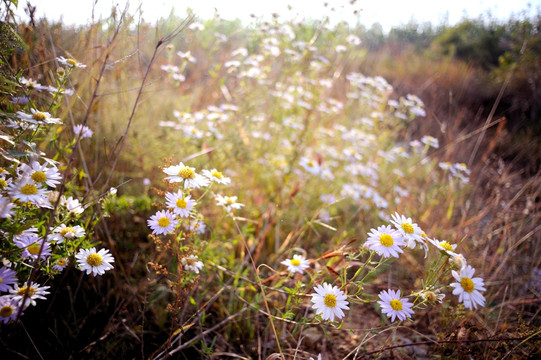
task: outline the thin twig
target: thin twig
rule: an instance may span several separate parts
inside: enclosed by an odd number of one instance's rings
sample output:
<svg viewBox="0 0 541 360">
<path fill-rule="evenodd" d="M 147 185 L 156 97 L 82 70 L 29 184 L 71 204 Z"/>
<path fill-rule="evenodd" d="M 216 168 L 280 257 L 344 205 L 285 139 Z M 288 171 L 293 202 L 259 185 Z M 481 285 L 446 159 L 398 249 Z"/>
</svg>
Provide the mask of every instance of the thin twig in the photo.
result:
<svg viewBox="0 0 541 360">
<path fill-rule="evenodd" d="M 21 325 L 23 329 L 27 335 L 32 345 L 39 356 L 42 360 L 44 360 L 43 356 L 41 354 L 35 344 L 31 337 L 26 328 L 22 322 L 21 320 Z"/>
</svg>

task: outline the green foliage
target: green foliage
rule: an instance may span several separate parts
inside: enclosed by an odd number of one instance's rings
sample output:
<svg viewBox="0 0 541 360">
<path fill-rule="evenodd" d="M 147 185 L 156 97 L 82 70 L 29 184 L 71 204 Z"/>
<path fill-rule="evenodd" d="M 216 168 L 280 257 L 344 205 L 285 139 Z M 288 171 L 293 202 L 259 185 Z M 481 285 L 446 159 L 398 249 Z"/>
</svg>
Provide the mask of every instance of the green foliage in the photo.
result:
<svg viewBox="0 0 541 360">
<path fill-rule="evenodd" d="M 501 41 L 505 31 L 505 27 L 494 23 L 486 24 L 480 20 L 464 20 L 458 24 L 447 29 L 435 39 L 434 43 L 440 50 L 443 54 L 455 57 L 464 61 L 473 62 L 476 64 L 487 68 L 498 65 L 499 57 L 503 54 L 505 50 Z"/>
</svg>

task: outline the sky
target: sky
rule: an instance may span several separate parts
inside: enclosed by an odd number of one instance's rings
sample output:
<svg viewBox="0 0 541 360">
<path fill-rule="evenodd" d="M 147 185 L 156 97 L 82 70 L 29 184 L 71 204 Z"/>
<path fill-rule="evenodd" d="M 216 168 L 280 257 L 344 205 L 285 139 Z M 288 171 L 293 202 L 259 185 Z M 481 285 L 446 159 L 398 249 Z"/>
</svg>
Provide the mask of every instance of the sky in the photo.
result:
<svg viewBox="0 0 541 360">
<path fill-rule="evenodd" d="M 437 25 L 446 19 L 449 24 L 454 24 L 464 17 L 474 17 L 489 13 L 494 17 L 505 20 L 513 13 L 518 14 L 527 10 L 530 15 L 536 13 L 541 7 L 541 0 L 455 0 L 451 1 L 437 0 L 356 0 L 352 6 L 349 0 L 189 0 L 29 0 L 32 5 L 37 6 L 36 17 L 58 20 L 62 18 L 64 23 L 85 24 L 90 22 L 94 2 L 94 13 L 96 18 L 106 18 L 110 14 L 112 6 L 119 6 L 122 10 L 127 2 L 132 13 L 140 6 L 146 21 L 155 22 L 161 17 L 167 17 L 173 7 L 179 16 L 185 15 L 187 6 L 192 8 L 197 16 L 206 19 L 213 17 L 216 9 L 222 18 L 227 19 L 239 18 L 245 23 L 249 23 L 252 15 L 268 17 L 273 13 L 278 13 L 283 19 L 304 18 L 321 19 L 328 14 L 332 22 L 347 21 L 355 25 L 357 18 L 365 27 L 377 22 L 387 31 L 392 27 L 407 23 L 414 18 L 418 22 L 431 22 Z M 24 19 L 25 0 L 19 0 L 18 14 Z M 357 15 L 353 15 L 353 10 L 360 10 Z M 331 4 L 325 7 L 324 3 Z M 288 9 L 289 4 L 292 9 Z M 333 7 L 334 11 L 329 10 Z"/>
</svg>

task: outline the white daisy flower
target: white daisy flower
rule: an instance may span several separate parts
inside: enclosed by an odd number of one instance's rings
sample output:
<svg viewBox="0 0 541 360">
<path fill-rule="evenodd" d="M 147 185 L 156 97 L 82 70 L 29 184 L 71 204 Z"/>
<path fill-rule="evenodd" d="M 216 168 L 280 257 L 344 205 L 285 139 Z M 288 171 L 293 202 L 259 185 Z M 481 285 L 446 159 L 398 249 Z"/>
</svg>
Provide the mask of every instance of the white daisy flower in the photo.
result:
<svg viewBox="0 0 541 360">
<path fill-rule="evenodd" d="M 13 207 L 14 209 L 16 205 L 12 203 L 11 202 L 9 198 L 4 197 L 0 195 L 0 218 L 11 218 L 14 212 L 13 211 Z"/>
<path fill-rule="evenodd" d="M 183 127 L 184 136 L 196 139 L 200 139 L 204 137 L 205 135 L 205 133 L 197 128 L 198 127 L 192 125 L 188 125 Z"/>
<path fill-rule="evenodd" d="M 17 279 L 16 275 L 17 275 L 15 271 L 5 266 L 3 266 L 0 270 L 0 292 L 4 292 L 9 290 L 13 287 L 10 285 L 16 284 L 18 280 Z"/>
<path fill-rule="evenodd" d="M 23 231 L 13 235 L 13 240 L 15 241 L 19 241 L 28 236 L 33 236 L 35 235 L 37 240 L 38 235 L 37 237 L 38 230 L 35 226 L 31 226 Z"/>
<path fill-rule="evenodd" d="M 31 114 L 29 114 L 19 111 L 16 113 L 22 121 L 34 124 L 60 124 L 63 122 L 58 118 L 52 118 L 50 113 L 46 112 L 42 112 L 32 108 L 31 110 Z"/>
<path fill-rule="evenodd" d="M 78 199 L 75 199 L 72 197 L 65 198 L 63 195 L 60 201 L 60 205 L 66 208 L 68 212 L 77 215 L 81 214 L 84 210 L 83 206 L 81 204 Z"/>
<path fill-rule="evenodd" d="M 439 162 L 438 165 L 440 169 L 445 170 L 451 170 L 453 168 L 453 164 L 452 164 L 449 162 Z"/>
<path fill-rule="evenodd" d="M 32 161 L 29 165 L 22 163 L 18 170 L 19 174 L 26 177 L 30 177 L 36 184 L 40 184 L 45 182 L 48 186 L 53 187 L 60 183 L 62 176 L 56 167 L 47 167 L 47 162 L 41 165 L 36 161 Z"/>
<path fill-rule="evenodd" d="M 351 45 L 357 46 L 361 44 L 361 39 L 355 35 L 351 34 L 347 36 L 346 41 Z"/>
<path fill-rule="evenodd" d="M 237 196 L 224 196 L 217 194 L 215 197 L 218 206 L 224 206 L 226 210 L 229 214 L 233 209 L 239 209 L 244 206 L 244 204 L 235 202 L 237 201 Z"/>
<path fill-rule="evenodd" d="M 41 184 L 36 184 L 32 179 L 28 178 L 23 178 L 18 181 L 13 183 L 8 186 L 8 192 L 10 196 L 14 199 L 18 199 L 22 202 L 30 202 L 35 205 L 39 207 L 43 200 L 47 199 L 48 193 L 46 190 L 41 187 Z"/>
<path fill-rule="evenodd" d="M 347 49 L 347 47 L 343 45 L 340 44 L 336 46 L 335 49 L 336 52 L 339 53 L 345 52 Z"/>
<path fill-rule="evenodd" d="M 456 163 L 452 165 L 452 167 L 451 171 L 455 172 L 461 172 L 467 175 L 471 175 L 471 171 L 467 166 L 465 163 Z"/>
<path fill-rule="evenodd" d="M 180 82 L 184 82 L 186 79 L 185 75 L 176 73 L 175 72 L 172 76 L 173 79 Z"/>
<path fill-rule="evenodd" d="M 50 241 L 56 241 L 57 243 L 61 243 L 66 240 L 70 240 L 75 238 L 79 238 L 85 236 L 85 229 L 79 225 L 73 226 L 67 226 L 64 224 L 60 224 L 62 225 L 56 227 L 52 229 L 52 233 L 48 235 L 47 240 Z"/>
<path fill-rule="evenodd" d="M 228 177 L 223 176 L 222 172 L 217 171 L 216 169 L 211 169 L 213 170 L 203 170 L 203 175 L 209 179 L 210 181 L 215 182 L 220 184 L 224 184 L 226 185 L 231 183 L 231 179 Z"/>
<path fill-rule="evenodd" d="M 437 138 L 427 135 L 426 135 L 422 137 L 421 142 L 429 146 L 437 149 L 438 147 L 439 149 L 439 142 Z"/>
<path fill-rule="evenodd" d="M 287 266 L 289 272 L 294 274 L 294 273 L 298 272 L 298 273 L 302 274 L 304 270 L 310 267 L 310 265 L 309 261 L 305 259 L 305 257 L 301 255 L 295 255 L 294 254 L 293 259 L 288 259 L 281 262 L 281 264 Z"/>
<path fill-rule="evenodd" d="M 369 236 L 364 245 L 364 247 L 377 253 L 385 258 L 392 256 L 398 258 L 400 253 L 403 253 L 402 247 L 406 245 L 404 237 L 390 226 L 385 226 L 381 225 L 376 229 L 372 229 L 367 235 Z"/>
<path fill-rule="evenodd" d="M 191 199 L 191 195 L 184 196 L 183 192 L 180 190 L 176 193 L 166 193 L 165 197 L 166 199 L 166 204 L 168 208 L 172 209 L 173 212 L 181 217 L 189 217 L 191 211 L 196 204 L 195 200 Z"/>
<path fill-rule="evenodd" d="M 18 247 L 23 249 L 21 256 L 23 258 L 28 258 L 37 259 L 39 254 L 39 259 L 45 260 L 51 253 L 50 244 L 39 238 L 37 234 L 30 234 L 20 237 L 19 239 L 14 241 L 14 245 Z"/>
<path fill-rule="evenodd" d="M 79 136 L 80 133 L 81 138 L 91 138 L 93 135 L 93 131 L 89 128 L 88 127 L 81 124 L 73 126 L 73 131 L 75 136 Z"/>
<path fill-rule="evenodd" d="M 389 317 L 393 323 L 397 316 L 399 320 L 403 321 L 412 316 L 414 312 L 411 308 L 414 303 L 410 303 L 407 299 L 401 298 L 400 290 L 394 291 L 390 289 L 389 290 L 385 290 L 379 293 L 379 299 L 381 299 L 377 302 L 381 307 L 381 311 Z"/>
<path fill-rule="evenodd" d="M 39 92 L 43 90 L 47 90 L 48 88 L 48 86 L 43 85 L 37 82 L 37 81 L 30 78 L 21 77 L 19 81 L 20 83 L 24 85 L 28 88 L 37 90 Z"/>
<path fill-rule="evenodd" d="M 184 270 L 189 271 L 196 272 L 194 273 L 199 274 L 200 271 L 203 267 L 203 262 L 198 260 L 198 256 L 194 255 L 190 255 L 181 259 L 181 262 L 184 266 Z"/>
<path fill-rule="evenodd" d="M 168 65 L 162 65 L 160 69 L 168 73 L 178 73 L 179 71 L 179 67 L 171 64 L 166 64 Z"/>
<path fill-rule="evenodd" d="M 191 55 L 191 51 L 184 52 L 181 51 L 177 52 L 177 54 L 181 59 L 194 63 L 198 62 L 197 61 L 196 58 Z"/>
<path fill-rule="evenodd" d="M 49 86 L 48 90 L 51 94 L 55 96 L 58 95 L 65 95 L 70 96 L 74 94 L 74 90 L 72 89 L 56 88 L 52 86 Z"/>
<path fill-rule="evenodd" d="M 194 188 L 194 189 L 209 185 L 210 181 L 203 176 L 195 172 L 195 168 L 186 166 L 181 162 L 177 165 L 174 165 L 164 169 L 163 172 L 171 176 L 169 176 L 164 179 L 169 180 L 170 183 L 183 182 L 185 188 Z"/>
<path fill-rule="evenodd" d="M 308 158 L 303 156 L 300 160 L 299 163 L 304 169 L 306 171 L 313 175 L 317 175 L 321 173 L 322 169 L 320 164 L 316 161 L 314 161 Z"/>
<path fill-rule="evenodd" d="M 108 270 L 113 269 L 113 265 L 110 263 L 114 262 L 114 258 L 107 249 L 101 249 L 97 253 L 95 247 L 88 249 L 80 249 L 79 252 L 75 255 L 76 259 L 81 271 L 86 271 L 87 275 L 91 273 L 95 276 L 98 275 L 102 275 Z"/>
<path fill-rule="evenodd" d="M 202 220 L 198 219 L 193 219 L 193 220 L 188 223 L 190 224 L 185 223 L 184 226 L 187 230 L 194 231 L 198 234 L 204 234 L 206 230 L 206 225 Z"/>
<path fill-rule="evenodd" d="M 458 244 L 450 244 L 449 242 L 445 241 L 441 241 L 437 239 L 428 239 L 429 242 L 435 246 L 441 251 L 445 253 L 450 256 L 454 256 L 457 255 L 454 250 L 456 249 L 457 245 Z"/>
<path fill-rule="evenodd" d="M 330 194 L 324 194 L 320 195 L 320 200 L 324 203 L 328 205 L 335 203 L 337 200 L 337 199 L 334 195 Z"/>
<path fill-rule="evenodd" d="M 83 69 L 86 68 L 86 65 L 79 62 L 71 58 L 65 58 L 62 56 L 60 56 L 56 58 L 58 62 L 67 67 L 72 68 L 79 68 Z"/>
<path fill-rule="evenodd" d="M 467 266 L 461 269 L 459 273 L 453 270 L 451 275 L 458 281 L 449 285 L 454 288 L 453 295 L 459 295 L 459 302 L 463 302 L 465 307 L 470 310 L 475 309 L 479 306 L 484 307 L 485 305 L 485 299 L 481 292 L 486 290 L 483 279 L 478 277 L 472 278 L 476 270 L 468 264 Z"/>
<path fill-rule="evenodd" d="M 327 320 L 334 321 L 334 318 L 340 319 L 345 316 L 343 310 L 349 310 L 347 296 L 337 287 L 324 282 L 323 285 L 317 285 L 314 289 L 317 293 L 310 294 L 312 297 L 313 307 L 316 311 L 316 315 L 321 313 L 323 320 Z"/>
<path fill-rule="evenodd" d="M 416 242 L 420 243 L 421 245 L 426 246 L 423 236 L 422 237 L 423 232 L 417 224 L 413 223 L 411 218 L 406 218 L 405 216 L 395 213 L 391 218 L 391 222 L 406 240 L 408 247 L 414 249 Z"/>
<path fill-rule="evenodd" d="M 22 304 L 23 299 L 26 294 L 26 299 L 23 305 L 24 310 L 30 305 L 35 306 L 36 304 L 36 299 L 46 299 L 45 295 L 50 293 L 46 290 L 50 288 L 50 286 L 41 286 L 36 283 L 30 282 L 30 284 L 24 283 L 21 288 L 17 283 L 14 288 L 10 290 L 13 298 L 19 306 Z"/>
<path fill-rule="evenodd" d="M 66 258 L 59 258 L 55 263 L 53 266 L 53 270 L 55 270 L 61 272 L 66 267 L 68 263 L 68 259 Z"/>
<path fill-rule="evenodd" d="M 12 296 L 8 295 L 0 296 L 0 321 L 7 324 L 10 320 L 15 321 L 19 311 L 19 306 L 17 301 Z M 20 315 L 23 315 L 22 311 Z"/>
<path fill-rule="evenodd" d="M 175 218 L 175 214 L 168 210 L 162 210 L 164 211 L 159 211 L 148 220 L 147 221 L 149 227 L 153 230 L 152 232 L 154 235 L 167 234 L 174 231 L 177 226 L 179 222 Z"/>
<path fill-rule="evenodd" d="M 200 31 L 204 30 L 204 25 L 200 23 L 195 22 L 191 24 L 190 23 L 189 28 L 190 30 L 195 31 L 199 30 Z"/>
</svg>

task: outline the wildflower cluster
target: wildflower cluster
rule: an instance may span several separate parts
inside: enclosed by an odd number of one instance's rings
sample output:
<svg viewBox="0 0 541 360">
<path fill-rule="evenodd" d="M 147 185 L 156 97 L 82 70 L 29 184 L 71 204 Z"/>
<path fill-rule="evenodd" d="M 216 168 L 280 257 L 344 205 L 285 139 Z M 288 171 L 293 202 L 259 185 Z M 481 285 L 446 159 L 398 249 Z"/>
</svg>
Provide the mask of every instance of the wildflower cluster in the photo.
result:
<svg viewBox="0 0 541 360">
<path fill-rule="evenodd" d="M 210 188 L 213 183 L 220 185 L 226 185 L 231 183 L 231 179 L 216 169 L 204 170 L 199 174 L 194 167 L 188 166 L 181 162 L 177 165 L 171 165 L 162 170 L 168 176 L 164 178 L 169 183 L 169 192 L 159 192 L 165 199 L 165 204 L 157 205 L 164 209 L 158 211 L 148 219 L 147 223 L 158 246 L 173 251 L 179 262 L 178 274 L 174 275 L 179 279 L 178 285 L 185 286 L 183 280 L 190 278 L 190 274 L 199 274 L 204 265 L 197 254 L 202 246 L 200 239 L 205 232 L 206 228 L 203 215 L 198 212 L 196 208 Z M 223 206 L 228 214 L 232 215 L 233 210 L 241 208 L 243 204 L 236 202 L 237 196 L 226 196 L 215 194 L 216 205 Z M 207 191 L 196 200 L 195 198 L 197 191 L 201 192 L 205 187 Z M 160 271 L 164 269 L 156 263 L 151 263 L 155 270 Z M 176 239 L 173 243 L 166 238 L 173 233 Z M 175 241 L 182 241 L 183 245 L 178 247 Z M 159 240 L 159 235 L 165 236 L 165 240 Z M 186 242 L 189 238 L 193 242 Z"/>
<path fill-rule="evenodd" d="M 73 69 L 84 69 L 85 65 L 69 58 L 59 57 L 57 61 L 68 69 L 59 68 L 56 86 L 42 84 L 30 78 L 19 77 L 20 93 L 13 89 L 13 95 L 7 110 L 0 114 L 3 147 L 0 165 L 0 257 L 2 261 L 0 271 L 0 321 L 6 323 L 19 317 L 27 307 L 36 305 L 38 300 L 45 300 L 51 286 L 43 285 L 63 271 L 70 264 L 75 264 L 82 270 L 97 276 L 112 268 L 113 257 L 104 248 L 97 252 L 94 247 L 88 250 L 92 241 L 93 223 L 91 219 L 95 216 L 88 208 L 93 202 L 82 203 L 79 199 L 79 187 L 72 175 L 77 170 L 67 167 L 65 155 L 77 141 L 77 137 L 91 137 L 92 131 L 82 124 L 75 126 L 72 132 L 59 127 L 64 121 L 54 115 L 58 110 L 64 97 L 74 94 L 74 90 L 65 88 Z M 49 135 L 57 142 L 57 153 L 49 156 L 40 150 L 40 144 Z M 60 136 L 67 132 L 68 145 L 62 146 Z"/>
<path fill-rule="evenodd" d="M 413 301 L 402 295 L 401 290 L 390 289 L 381 291 L 378 295 L 378 302 L 382 312 L 394 322 L 397 319 L 403 321 L 415 314 L 413 309 L 432 302 L 441 302 L 445 295 L 440 292 L 446 286 L 438 282 L 445 277 L 445 269 L 450 270 L 453 278 L 457 281 L 449 284 L 453 289 L 452 293 L 459 296 L 459 301 L 463 303 L 466 308 L 472 310 L 485 305 L 485 299 L 481 292 L 485 290 L 483 278 L 473 277 L 475 269 L 468 265 L 463 255 L 455 252 L 457 245 L 435 239 L 430 239 L 412 219 L 396 213 L 391 216 L 390 225 L 383 225 L 369 231 L 367 239 L 364 243 L 364 249 L 369 252 L 369 259 L 358 269 L 351 279 L 342 279 L 343 283 L 351 282 L 362 290 L 366 274 L 360 281 L 357 276 L 364 270 L 369 274 L 393 258 L 399 258 L 404 251 L 413 250 L 418 246 L 425 251 L 425 258 L 431 244 L 440 254 L 439 265 L 424 282 L 424 288 L 418 291 L 412 291 Z M 343 318 L 345 314 L 343 310 L 348 310 L 349 301 L 360 303 L 371 302 L 369 294 L 356 293 L 349 296 L 337 287 L 326 283 L 314 287 L 315 293 L 311 294 L 313 307 L 317 315 L 322 315 L 322 319 L 332 321 Z M 303 255 L 294 255 L 292 259 L 288 259 L 282 262 L 291 274 L 302 273 L 310 267 L 310 262 Z M 373 268 L 367 270 L 370 261 L 376 254 L 381 258 Z M 362 258 L 362 250 L 359 254 L 349 256 Z"/>
<path fill-rule="evenodd" d="M 431 186 L 437 179 L 432 170 L 438 165 L 430 156 L 440 145 L 437 136 L 425 135 L 411 141 L 399 135 L 410 122 L 429 116 L 421 99 L 414 95 L 394 96 L 392 86 L 384 78 L 368 76 L 358 72 L 339 73 L 337 64 L 346 56 L 361 56 L 362 42 L 353 34 L 337 34 L 340 45 L 328 48 L 303 35 L 303 24 L 281 23 L 262 23 L 251 35 L 256 47 L 231 42 L 209 74 L 221 85 L 212 96 L 170 112 L 159 123 L 171 141 L 182 145 L 196 156 L 202 153 L 220 161 L 239 181 L 231 195 L 215 194 L 216 206 L 223 207 L 235 222 L 234 226 L 213 215 L 224 213 L 205 210 L 206 222 L 211 229 L 204 237 L 195 231 L 191 224 L 203 221 L 202 203 L 210 182 L 229 185 L 230 181 L 217 170 L 198 170 L 183 163 L 163 168 L 169 189 L 156 192 L 166 200 L 147 222 L 157 247 L 157 261 L 150 265 L 158 272 L 172 274 L 184 296 L 196 293 L 194 282 L 182 281 L 208 275 L 208 283 L 232 292 L 226 308 L 233 308 L 237 299 L 246 305 L 269 298 L 275 306 L 274 291 L 289 294 L 286 301 L 270 310 L 269 321 L 275 316 L 305 324 L 322 321 L 341 321 L 354 306 L 371 303 L 393 322 L 408 320 L 417 310 L 444 299 L 444 289 L 449 287 L 468 310 L 484 305 L 484 281 L 473 277 L 473 271 L 453 244 L 431 238 L 409 217 L 389 211 L 395 207 L 411 213 L 423 205 L 419 200 L 427 197 L 419 183 Z M 400 289 L 391 284 L 382 289 L 376 275 L 405 253 L 410 258 L 425 255 L 428 271 L 416 288 Z M 171 56 L 162 68 L 171 79 L 174 74 L 187 81 L 199 75 L 187 67 L 195 67 L 200 51 L 185 49 Z M 360 226 L 370 230 L 363 242 L 353 240 L 344 247 L 343 241 L 359 231 Z M 200 287 L 202 305 L 213 290 Z M 201 270 L 208 267 L 224 272 L 219 276 Z M 216 34 L 214 40 L 221 43 L 231 41 Z M 242 208 L 246 218 L 231 216 Z M 237 289 L 230 285 L 224 278 L 234 279 Z M 318 254 L 327 245 L 332 249 Z M 260 274 L 269 270 L 268 279 Z M 195 25 L 190 35 L 200 30 Z M 440 255 L 434 263 L 433 253 Z"/>
</svg>

